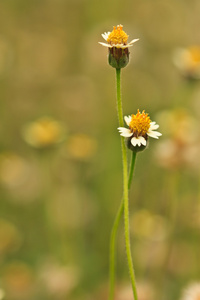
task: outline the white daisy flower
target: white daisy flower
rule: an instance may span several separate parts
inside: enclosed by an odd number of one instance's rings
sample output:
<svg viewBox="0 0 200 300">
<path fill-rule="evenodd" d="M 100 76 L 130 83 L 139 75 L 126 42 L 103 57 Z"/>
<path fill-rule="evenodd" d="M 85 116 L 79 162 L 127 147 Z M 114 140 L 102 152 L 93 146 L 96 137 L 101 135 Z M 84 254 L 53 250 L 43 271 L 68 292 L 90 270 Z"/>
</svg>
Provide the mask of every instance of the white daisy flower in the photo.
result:
<svg viewBox="0 0 200 300">
<path fill-rule="evenodd" d="M 108 42 L 106 43 L 99 42 L 99 44 L 109 48 L 114 48 L 112 47 L 124 49 L 132 46 L 133 44 L 134 43 L 140 39 L 133 39 L 131 42 L 127 43 L 128 37 L 128 35 L 122 30 L 123 26 L 122 25 L 118 25 L 113 27 L 113 31 L 111 32 L 106 32 L 102 34 L 102 37 Z"/>
<path fill-rule="evenodd" d="M 128 138 L 128 144 L 133 151 L 133 147 L 139 146 L 138 147 L 142 146 L 146 147 L 147 143 L 148 136 L 154 138 L 158 139 L 162 134 L 160 132 L 156 131 L 159 127 L 159 125 L 154 122 L 151 121 L 149 116 L 143 110 L 142 114 L 138 109 L 137 114 L 133 115 L 125 116 L 124 118 L 126 123 L 129 128 L 121 127 L 118 128 L 120 135 L 124 137 Z"/>
<path fill-rule="evenodd" d="M 188 286 L 185 290 L 182 296 L 181 300 L 199 300 L 200 298 L 200 283 L 198 282 L 194 283 L 193 283 Z"/>
</svg>

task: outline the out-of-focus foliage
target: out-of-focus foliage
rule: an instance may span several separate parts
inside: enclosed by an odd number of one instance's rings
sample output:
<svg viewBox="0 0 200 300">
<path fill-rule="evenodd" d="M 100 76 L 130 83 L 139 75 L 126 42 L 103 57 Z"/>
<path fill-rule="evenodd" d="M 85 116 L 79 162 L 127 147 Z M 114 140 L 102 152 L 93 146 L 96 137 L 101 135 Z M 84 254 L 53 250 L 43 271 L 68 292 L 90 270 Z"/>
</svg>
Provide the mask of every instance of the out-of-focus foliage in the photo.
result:
<svg viewBox="0 0 200 300">
<path fill-rule="evenodd" d="M 107 50 L 97 43 L 102 40 L 101 33 L 112 30 L 113 25 L 122 24 L 130 39 L 141 38 L 131 49 L 131 61 L 122 73 L 124 115 L 145 109 L 160 126 L 159 130 L 163 135 L 159 141 L 150 141 L 149 149 L 138 155 L 133 183 L 130 195 L 130 219 L 133 256 L 140 300 L 168 299 L 178 299 L 184 286 L 200 277 L 199 259 L 200 207 L 200 163 L 199 159 L 200 123 L 200 82 L 197 75 L 199 68 L 199 53 L 189 57 L 176 49 L 198 49 L 200 42 L 199 32 L 200 22 L 200 0 L 183 1 L 135 0 L 116 1 L 44 0 L 1 0 L 0 7 L 0 94 L 1 102 L 0 153 L 0 300 L 5 296 L 10 300 L 44 300 L 48 299 L 61 300 L 67 299 L 74 300 L 106 299 L 108 288 L 108 256 L 110 231 L 121 198 L 122 188 L 120 137 L 117 131 L 118 122 L 116 113 L 115 72 L 107 63 Z M 124 249 L 123 223 L 118 234 L 116 300 L 132 299 Z"/>
</svg>

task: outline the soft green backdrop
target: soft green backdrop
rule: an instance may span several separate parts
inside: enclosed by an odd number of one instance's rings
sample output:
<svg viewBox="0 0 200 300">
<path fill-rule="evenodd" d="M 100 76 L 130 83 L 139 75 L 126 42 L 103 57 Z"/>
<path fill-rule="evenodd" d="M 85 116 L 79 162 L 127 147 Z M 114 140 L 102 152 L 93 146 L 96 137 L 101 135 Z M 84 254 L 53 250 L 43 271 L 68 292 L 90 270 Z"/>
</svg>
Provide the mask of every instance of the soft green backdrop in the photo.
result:
<svg viewBox="0 0 200 300">
<path fill-rule="evenodd" d="M 141 38 L 131 49 L 130 65 L 122 71 L 122 84 L 124 114 L 136 113 L 137 108 L 149 112 L 151 119 L 161 123 L 160 130 L 163 134 L 160 140 L 150 140 L 149 148 L 138 155 L 134 180 L 130 196 L 130 209 L 132 249 L 140 300 L 171 300 L 179 299 L 182 290 L 190 281 L 198 281 L 200 275 L 199 256 L 200 227 L 199 152 L 183 152 L 192 160 L 192 164 L 176 163 L 179 158 L 179 150 L 175 155 L 173 163 L 158 158 L 162 151 L 169 153 L 172 149 L 168 145 L 161 150 L 157 148 L 173 130 L 179 130 L 179 117 L 171 124 L 162 111 L 182 111 L 185 119 L 188 115 L 196 120 L 196 139 L 199 143 L 200 85 L 199 81 L 187 82 L 173 64 L 173 54 L 176 48 L 199 44 L 200 0 L 171 0 L 167 1 L 153 0 L 132 1 L 42 0 L 1 0 L 0 8 L 0 188 L 0 288 L 5 291 L 7 300 L 38 299 L 75 300 L 106 299 L 108 286 L 108 259 L 110 230 L 122 195 L 122 172 L 120 141 L 117 131 L 115 72 L 107 63 L 107 49 L 97 43 L 102 40 L 101 33 L 112 30 L 113 25 L 122 24 L 130 39 Z M 56 120 L 62 129 L 62 139 L 56 145 L 36 149 L 26 142 L 24 132 L 30 123 L 46 116 Z M 123 224 L 121 224 L 118 238 L 116 300 L 132 299 L 126 262 L 123 231 Z M 186 138 L 194 133 L 192 129 L 187 132 Z"/>
</svg>

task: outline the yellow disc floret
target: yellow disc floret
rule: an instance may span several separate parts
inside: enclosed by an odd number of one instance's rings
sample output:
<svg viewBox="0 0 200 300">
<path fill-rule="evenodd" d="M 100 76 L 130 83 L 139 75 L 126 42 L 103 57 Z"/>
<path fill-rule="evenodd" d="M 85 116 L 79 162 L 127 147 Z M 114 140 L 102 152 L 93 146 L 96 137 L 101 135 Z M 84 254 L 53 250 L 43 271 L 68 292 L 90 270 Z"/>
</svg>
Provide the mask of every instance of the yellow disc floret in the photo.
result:
<svg viewBox="0 0 200 300">
<path fill-rule="evenodd" d="M 109 35 L 107 39 L 107 42 L 111 44 L 112 45 L 122 44 L 126 45 L 127 44 L 128 36 L 122 29 L 124 27 L 121 25 L 117 25 L 117 27 L 115 26 L 114 25 L 113 30 Z"/>
<path fill-rule="evenodd" d="M 130 129 L 133 133 L 135 137 L 144 136 L 147 134 L 148 130 L 150 127 L 150 123 L 151 121 L 149 116 L 143 111 L 141 114 L 139 110 L 138 110 L 136 115 L 133 115 L 131 116 L 132 118 L 129 124 L 129 127 Z"/>
</svg>

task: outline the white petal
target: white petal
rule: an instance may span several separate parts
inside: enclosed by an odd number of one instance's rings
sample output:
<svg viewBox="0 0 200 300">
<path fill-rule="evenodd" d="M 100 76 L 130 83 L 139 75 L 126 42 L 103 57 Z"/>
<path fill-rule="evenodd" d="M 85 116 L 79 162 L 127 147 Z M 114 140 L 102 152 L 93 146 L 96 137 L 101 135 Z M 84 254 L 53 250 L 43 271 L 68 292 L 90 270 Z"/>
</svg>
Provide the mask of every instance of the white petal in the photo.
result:
<svg viewBox="0 0 200 300">
<path fill-rule="evenodd" d="M 111 48 L 116 47 L 114 48 L 119 48 L 124 49 L 129 47 L 133 45 L 128 45 L 118 44 L 114 44 L 110 45 L 112 44 L 106 44 L 101 42 L 97 42 L 100 44 L 107 47 Z"/>
<path fill-rule="evenodd" d="M 138 41 L 140 39 L 133 39 L 132 41 L 127 44 L 130 45 Z"/>
<path fill-rule="evenodd" d="M 148 131 L 147 134 L 149 136 L 153 138 L 159 139 L 157 138 L 162 135 L 160 132 L 154 131 Z"/>
<path fill-rule="evenodd" d="M 102 36 L 107 42 L 108 37 L 110 33 L 111 32 L 107 32 L 107 34 L 105 31 L 102 35 Z"/>
<path fill-rule="evenodd" d="M 150 129 L 150 131 L 155 130 L 159 128 L 159 125 L 154 122 L 151 122 L 150 125 L 149 131 Z"/>
<path fill-rule="evenodd" d="M 106 47 L 112 48 L 113 47 L 109 44 L 104 43 L 100 42 L 97 42 L 100 44 Z"/>
<path fill-rule="evenodd" d="M 135 39 L 133 40 L 129 43 L 125 45 L 123 44 L 112 44 L 112 45 L 99 42 L 101 44 L 104 46 L 111 48 L 114 47 L 123 49 L 133 46 L 131 45 L 140 39 Z M 110 33 L 111 32 L 107 32 L 106 34 L 106 32 L 102 34 L 102 36 L 107 42 L 108 37 Z"/>
<path fill-rule="evenodd" d="M 125 49 L 129 47 L 132 47 L 133 45 L 129 43 L 127 44 L 118 44 L 112 45 L 117 48 Z"/>
<path fill-rule="evenodd" d="M 129 47 L 133 45 L 125 44 L 127 45 L 121 44 L 115 44 L 114 47 L 124 49 Z"/>
<path fill-rule="evenodd" d="M 140 137 L 141 145 L 142 143 L 145 147 L 147 143 L 144 137 Z"/>
<path fill-rule="evenodd" d="M 131 140 L 131 144 L 134 146 L 138 145 L 138 139 L 135 137 L 134 136 Z"/>
<path fill-rule="evenodd" d="M 130 116 L 125 116 L 124 119 L 127 125 L 129 126 L 130 123 L 132 119 L 133 118 L 129 115 Z"/>
<path fill-rule="evenodd" d="M 130 137 L 132 134 L 132 132 L 128 129 L 124 127 L 119 127 L 118 129 L 120 133 L 120 135 L 126 137 Z"/>
<path fill-rule="evenodd" d="M 141 136 L 137 138 L 135 137 L 134 136 L 131 140 L 131 144 L 134 146 L 139 145 L 137 146 L 141 146 L 142 143 L 145 147 L 146 145 L 146 139 L 145 141 L 144 137 L 141 137 Z"/>
</svg>

